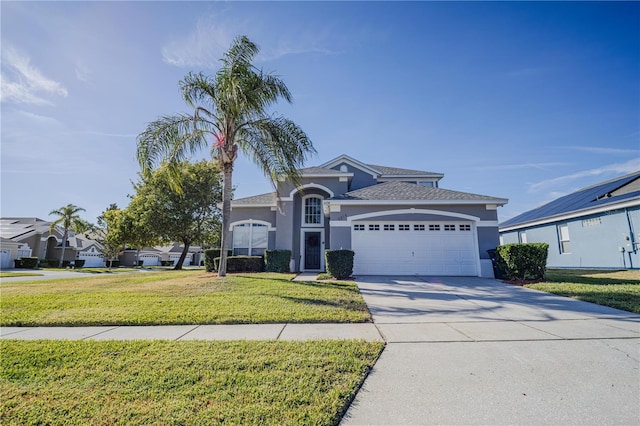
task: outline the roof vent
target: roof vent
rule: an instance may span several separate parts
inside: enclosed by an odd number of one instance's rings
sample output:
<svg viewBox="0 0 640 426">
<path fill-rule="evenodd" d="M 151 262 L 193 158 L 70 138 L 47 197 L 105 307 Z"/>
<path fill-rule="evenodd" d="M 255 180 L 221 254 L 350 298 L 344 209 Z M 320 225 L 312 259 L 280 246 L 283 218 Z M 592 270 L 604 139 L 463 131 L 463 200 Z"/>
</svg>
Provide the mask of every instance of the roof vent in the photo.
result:
<svg viewBox="0 0 640 426">
<path fill-rule="evenodd" d="M 340 171 L 343 172 L 348 172 L 348 168 L 346 164 L 342 164 L 340 167 Z"/>
</svg>

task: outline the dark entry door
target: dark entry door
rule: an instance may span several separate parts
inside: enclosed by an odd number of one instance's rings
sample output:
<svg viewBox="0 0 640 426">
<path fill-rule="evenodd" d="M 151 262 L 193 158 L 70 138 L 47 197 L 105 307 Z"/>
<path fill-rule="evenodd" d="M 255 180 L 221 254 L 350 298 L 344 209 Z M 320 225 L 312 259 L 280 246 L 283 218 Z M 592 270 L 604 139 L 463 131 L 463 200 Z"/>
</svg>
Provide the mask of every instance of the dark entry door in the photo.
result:
<svg viewBox="0 0 640 426">
<path fill-rule="evenodd" d="M 320 269 L 321 251 L 321 232 L 305 232 L 305 242 L 304 240 L 305 254 L 304 263 L 305 269 Z"/>
</svg>

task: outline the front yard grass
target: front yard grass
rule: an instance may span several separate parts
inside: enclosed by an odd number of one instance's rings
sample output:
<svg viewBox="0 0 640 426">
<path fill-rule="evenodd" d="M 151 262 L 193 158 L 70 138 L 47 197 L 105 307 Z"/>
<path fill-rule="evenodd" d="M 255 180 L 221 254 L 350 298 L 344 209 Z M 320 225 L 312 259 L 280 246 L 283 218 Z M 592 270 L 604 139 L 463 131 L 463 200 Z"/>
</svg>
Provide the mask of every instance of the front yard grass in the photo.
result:
<svg viewBox="0 0 640 426">
<path fill-rule="evenodd" d="M 53 424 L 135 425 L 140 424 L 317 424 L 334 425 L 338 423 L 359 387 L 381 352 L 384 344 L 358 341 L 281 342 L 277 341 L 248 342 L 90 341 L 34 341 L 4 340 L 0 343 L 2 353 L 0 375 L 0 423 L 4 425 Z"/>
<path fill-rule="evenodd" d="M 546 282 L 527 285 L 526 287 L 560 295 L 640 314 L 640 271 L 635 270 L 617 271 L 589 270 L 572 270 L 548 269 L 546 275 Z"/>
<path fill-rule="evenodd" d="M 43 274 L 31 272 L 12 272 L 0 271 L 0 278 L 20 277 L 35 276 L 42 276 Z"/>
<path fill-rule="evenodd" d="M 224 279 L 198 270 L 151 273 L 123 274 L 80 278 L 6 283 L 0 283 L 0 307 L 2 312 L 0 326 L 55 326 L 209 324 L 337 322 L 370 322 L 371 317 L 355 283 L 292 282 L 293 274 L 275 274 L 271 273 L 227 275 Z"/>
</svg>

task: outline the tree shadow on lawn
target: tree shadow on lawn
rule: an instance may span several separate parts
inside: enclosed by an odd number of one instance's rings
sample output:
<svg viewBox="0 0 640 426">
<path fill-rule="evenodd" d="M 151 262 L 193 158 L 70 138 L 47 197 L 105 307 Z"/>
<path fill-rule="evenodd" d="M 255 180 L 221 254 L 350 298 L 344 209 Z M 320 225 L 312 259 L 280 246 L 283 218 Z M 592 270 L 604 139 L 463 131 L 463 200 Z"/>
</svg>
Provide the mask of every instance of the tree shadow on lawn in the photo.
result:
<svg viewBox="0 0 640 426">
<path fill-rule="evenodd" d="M 324 306 L 336 308 L 341 309 L 345 309 L 351 311 L 368 313 L 368 309 L 365 303 L 360 303 L 356 301 L 339 301 L 323 300 L 314 298 L 310 298 L 287 296 L 279 296 L 280 298 L 294 302 L 306 305 L 311 305 Z M 371 319 L 364 319 L 359 322 L 371 322 Z"/>
<path fill-rule="evenodd" d="M 640 280 L 624 279 L 601 277 L 592 277 L 577 275 L 567 275 L 552 273 L 548 273 L 545 281 L 540 282 L 543 283 L 569 283 L 593 285 L 597 286 L 600 285 L 640 285 Z"/>
</svg>

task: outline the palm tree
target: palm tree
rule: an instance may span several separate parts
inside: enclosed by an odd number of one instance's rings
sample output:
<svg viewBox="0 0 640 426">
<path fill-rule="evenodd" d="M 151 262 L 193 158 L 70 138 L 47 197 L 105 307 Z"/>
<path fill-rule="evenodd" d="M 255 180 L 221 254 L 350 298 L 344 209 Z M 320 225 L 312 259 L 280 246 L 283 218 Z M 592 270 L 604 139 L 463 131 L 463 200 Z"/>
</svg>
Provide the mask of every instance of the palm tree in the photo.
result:
<svg viewBox="0 0 640 426">
<path fill-rule="evenodd" d="M 75 232 L 85 232 L 88 227 L 88 223 L 82 219 L 78 214 L 81 211 L 85 211 L 85 209 L 71 204 L 65 206 L 50 212 L 49 215 L 57 215 L 60 217 L 50 224 L 49 234 L 51 234 L 56 226 L 62 226 L 64 230 L 62 241 L 62 249 L 58 267 L 62 267 L 69 230 L 73 230 Z"/>
<path fill-rule="evenodd" d="M 218 276 L 225 276 L 232 193 L 232 172 L 239 150 L 256 163 L 276 188 L 278 177 L 284 175 L 297 182 L 298 175 L 297 171 L 303 164 L 308 154 L 315 153 L 312 143 L 303 130 L 292 121 L 281 116 L 273 116 L 266 111 L 281 98 L 288 102 L 292 101 L 291 94 L 285 84 L 279 77 L 256 68 L 252 63 L 260 48 L 244 35 L 236 38 L 221 60 L 222 65 L 213 78 L 202 74 L 189 73 L 180 83 L 182 95 L 187 104 L 195 110 L 194 114 L 183 114 L 162 117 L 148 125 L 145 131 L 138 136 L 137 158 L 145 174 L 155 166 L 164 163 L 178 180 L 179 163 L 206 147 L 210 148 L 212 157 L 217 161 L 223 176 L 223 200 L 221 246 L 221 258 Z"/>
</svg>

